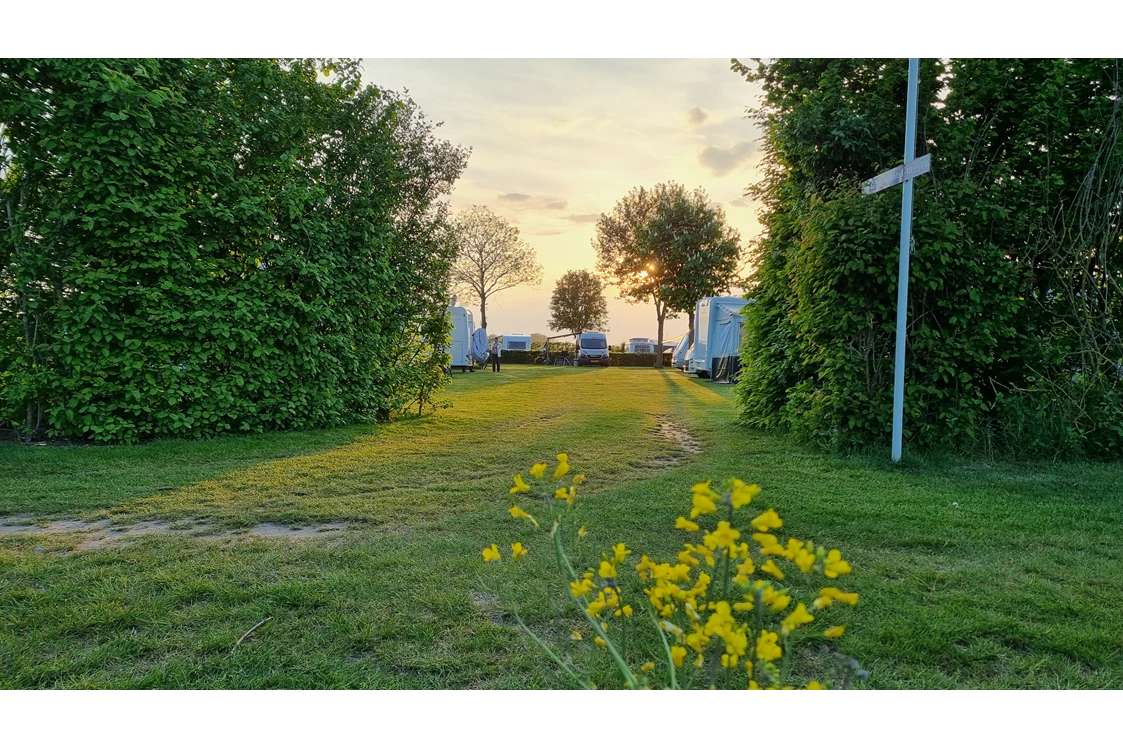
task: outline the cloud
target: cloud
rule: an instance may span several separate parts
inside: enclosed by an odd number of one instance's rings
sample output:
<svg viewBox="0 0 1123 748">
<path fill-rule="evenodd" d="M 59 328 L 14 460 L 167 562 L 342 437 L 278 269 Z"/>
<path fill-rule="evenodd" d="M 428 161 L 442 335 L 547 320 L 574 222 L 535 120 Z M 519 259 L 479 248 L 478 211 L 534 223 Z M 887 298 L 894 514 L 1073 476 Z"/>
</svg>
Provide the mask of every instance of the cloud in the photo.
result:
<svg viewBox="0 0 1123 748">
<path fill-rule="evenodd" d="M 536 196 L 524 193 L 513 192 L 496 196 L 500 203 L 517 210 L 546 211 L 557 211 L 564 210 L 568 205 L 567 201 L 559 198 L 544 196 Z"/>
<path fill-rule="evenodd" d="M 747 199 L 743 198 L 739 198 L 731 201 L 730 200 L 730 204 L 736 207 L 745 208 L 749 208 L 753 206 Z"/>
<path fill-rule="evenodd" d="M 583 224 L 584 223 L 595 223 L 599 218 L 601 214 L 593 213 L 586 214 L 570 214 L 567 219 L 575 223 Z"/>
<path fill-rule="evenodd" d="M 700 163 L 705 166 L 716 176 L 723 176 L 731 172 L 738 166 L 747 161 L 755 149 L 754 142 L 742 142 L 727 148 L 722 148 L 715 146 L 708 146 L 701 151 L 699 158 Z"/>
<path fill-rule="evenodd" d="M 709 113 L 699 106 L 696 106 L 687 112 L 687 120 L 693 125 L 700 125 L 706 121 L 709 117 Z"/>
</svg>

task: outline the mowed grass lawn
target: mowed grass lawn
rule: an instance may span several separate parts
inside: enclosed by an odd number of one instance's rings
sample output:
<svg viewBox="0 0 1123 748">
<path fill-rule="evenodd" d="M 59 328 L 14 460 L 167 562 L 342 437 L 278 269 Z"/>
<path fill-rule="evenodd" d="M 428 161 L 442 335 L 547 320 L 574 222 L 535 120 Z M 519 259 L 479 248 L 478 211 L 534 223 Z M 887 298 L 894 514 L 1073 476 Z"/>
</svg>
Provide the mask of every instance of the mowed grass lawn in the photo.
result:
<svg viewBox="0 0 1123 748">
<path fill-rule="evenodd" d="M 785 519 L 784 533 L 841 548 L 856 569 L 844 585 L 862 594 L 858 608 L 838 612 L 848 631 L 837 646 L 869 668 L 871 687 L 1079 688 L 1123 686 L 1123 467 L 1116 465 L 994 465 L 914 462 L 899 468 L 871 459 L 833 457 L 806 450 L 785 438 L 735 426 L 730 389 L 680 374 L 642 369 L 574 369 L 507 366 L 502 373 L 457 374 L 447 394 L 453 406 L 430 416 L 377 426 L 124 447 L 0 447 L 0 522 L 107 518 L 126 527 L 137 520 L 198 518 L 225 532 L 269 521 L 294 527 L 343 522 L 349 529 L 308 538 L 192 537 L 185 533 L 153 534 L 83 551 L 77 534 L 0 534 L 0 687 L 308 688 L 313 687 L 563 687 L 569 685 L 504 612 L 513 599 L 530 625 L 603 686 L 615 682 L 601 651 L 565 638 L 577 618 L 547 591 L 560 585 L 548 548 L 507 515 L 512 475 L 563 450 L 589 478 L 577 510 L 595 548 L 623 540 L 640 553 L 669 558 L 685 538 L 672 524 L 689 504 L 691 483 L 734 476 L 762 484 L 761 507 L 774 506 Z M 500 570 L 482 565 L 482 546 L 530 541 L 531 555 L 504 594 L 489 592 Z M 653 432 L 663 420 L 689 429 L 705 447 L 700 455 L 686 455 Z M 235 648 L 238 638 L 267 616 L 272 619 Z"/>
</svg>

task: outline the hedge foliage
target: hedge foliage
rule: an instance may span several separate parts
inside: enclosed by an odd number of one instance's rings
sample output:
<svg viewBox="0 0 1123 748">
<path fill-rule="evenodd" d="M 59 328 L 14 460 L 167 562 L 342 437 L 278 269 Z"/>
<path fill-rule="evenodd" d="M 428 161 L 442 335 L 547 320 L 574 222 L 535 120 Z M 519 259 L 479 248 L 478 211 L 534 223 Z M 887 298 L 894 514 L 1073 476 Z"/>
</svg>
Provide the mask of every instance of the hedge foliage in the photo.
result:
<svg viewBox="0 0 1123 748">
<path fill-rule="evenodd" d="M 0 418 L 25 430 L 105 441 L 325 426 L 380 417 L 429 403 L 442 380 L 446 357 L 436 345 L 447 337 L 446 297 L 452 249 L 444 235 L 446 195 L 466 164 L 467 152 L 435 138 L 432 127 L 409 99 L 360 83 L 360 68 L 351 60 L 0 60 L 0 118 L 8 142 L 0 191 L 0 305 Z"/>
<path fill-rule="evenodd" d="M 612 352 L 610 356 L 610 366 L 653 367 L 655 363 L 655 354 L 624 353 Z M 501 364 L 535 364 L 541 353 L 541 349 L 528 351 L 511 350 L 502 352 Z M 671 357 L 668 353 L 664 358 L 665 365 L 670 367 Z M 555 351 L 551 345 L 551 361 L 561 351 Z M 572 350 L 569 350 L 571 360 L 573 355 Z"/>
<path fill-rule="evenodd" d="M 1116 60 L 988 60 L 922 61 L 918 154 L 932 153 L 932 173 L 916 181 L 906 368 L 905 438 L 915 447 L 1032 457 L 1077 456 L 1119 457 L 1123 452 L 1123 245 L 1119 196 L 1123 191 L 1123 122 L 1119 66 Z M 753 305 L 747 306 L 742 376 L 736 392 L 745 422 L 762 427 L 786 427 L 809 439 L 839 448 L 889 445 L 900 217 L 900 189 L 863 197 L 860 182 L 902 161 L 907 67 L 905 60 L 845 60 L 778 60 L 739 69 L 766 91 L 755 117 L 764 129 L 765 178 L 750 190 L 763 202 L 764 237 L 754 247 Z"/>
</svg>

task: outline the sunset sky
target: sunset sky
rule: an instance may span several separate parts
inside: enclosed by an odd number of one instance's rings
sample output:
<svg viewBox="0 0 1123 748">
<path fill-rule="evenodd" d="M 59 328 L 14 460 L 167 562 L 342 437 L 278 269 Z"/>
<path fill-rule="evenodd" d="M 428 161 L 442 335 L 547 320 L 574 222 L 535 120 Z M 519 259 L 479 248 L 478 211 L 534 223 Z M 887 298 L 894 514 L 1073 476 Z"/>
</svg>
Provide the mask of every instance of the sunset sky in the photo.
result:
<svg viewBox="0 0 1123 748">
<path fill-rule="evenodd" d="M 758 129 L 744 118 L 746 107 L 757 102 L 757 89 L 729 69 L 729 60 L 364 60 L 365 81 L 393 90 L 407 90 L 432 122 L 443 122 L 438 135 L 472 149 L 471 157 L 450 201 L 455 211 L 480 203 L 515 223 L 545 268 L 541 287 L 510 289 L 489 302 L 489 332 L 547 332 L 549 298 L 557 279 L 569 269 L 595 269 L 595 253 L 590 243 L 595 234 L 595 219 L 633 188 L 673 179 L 691 189 L 700 186 L 725 210 L 729 224 L 741 233 L 742 245 L 757 234 L 756 206 L 742 198 L 745 187 L 756 179 Z M 609 338 L 614 344 L 631 337 L 655 337 L 656 325 L 653 306 L 627 304 L 608 288 Z M 686 319 L 668 320 L 664 334 L 669 339 L 686 331 Z"/>
</svg>

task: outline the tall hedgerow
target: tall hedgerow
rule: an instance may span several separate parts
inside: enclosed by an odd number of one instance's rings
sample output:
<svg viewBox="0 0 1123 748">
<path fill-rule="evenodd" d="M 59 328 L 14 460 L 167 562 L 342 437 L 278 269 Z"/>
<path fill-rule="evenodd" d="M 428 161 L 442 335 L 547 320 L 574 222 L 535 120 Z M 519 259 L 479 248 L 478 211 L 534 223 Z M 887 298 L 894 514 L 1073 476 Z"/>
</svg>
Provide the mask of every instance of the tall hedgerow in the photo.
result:
<svg viewBox="0 0 1123 748">
<path fill-rule="evenodd" d="M 349 60 L 0 60 L 0 117 L 7 139 L 0 249 L 0 351 L 2 417 L 22 430 L 106 441 L 129 441 L 156 435 L 201 436 L 225 432 L 321 426 L 374 418 L 429 402 L 442 377 L 444 357 L 438 345 L 447 335 L 445 305 L 452 248 L 445 238 L 446 207 L 440 200 L 466 165 L 466 152 L 438 138 L 410 100 L 361 83 L 359 65 Z"/>
</svg>

